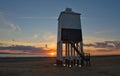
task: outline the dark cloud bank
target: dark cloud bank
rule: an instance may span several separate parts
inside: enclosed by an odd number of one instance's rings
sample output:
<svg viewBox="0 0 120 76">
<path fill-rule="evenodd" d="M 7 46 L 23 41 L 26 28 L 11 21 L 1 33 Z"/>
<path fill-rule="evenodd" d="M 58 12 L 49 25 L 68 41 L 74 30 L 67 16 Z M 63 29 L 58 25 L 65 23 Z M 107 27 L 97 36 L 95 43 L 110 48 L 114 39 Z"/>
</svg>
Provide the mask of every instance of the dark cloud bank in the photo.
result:
<svg viewBox="0 0 120 76">
<path fill-rule="evenodd" d="M 32 46 L 28 46 L 20 45 L 16 45 L 14 46 L 2 47 L 0 47 L 0 50 L 7 50 L 16 51 L 16 50 L 24 52 L 29 52 L 33 53 L 38 52 L 42 53 L 48 50 L 44 50 L 44 48 L 39 47 L 39 48 Z M 0 52 L 3 53 L 5 52 Z"/>
<path fill-rule="evenodd" d="M 16 45 L 12 46 L 8 46 L 6 47 L 0 46 L 0 50 L 9 50 L 14 51 L 18 50 L 22 52 L 29 52 L 33 53 L 37 52 L 42 53 L 49 51 L 50 50 L 45 50 L 44 48 L 40 47 L 29 46 L 19 45 Z M 99 48 L 103 48 L 104 49 L 102 50 L 95 50 L 98 51 L 108 51 L 108 52 L 111 50 L 105 50 L 104 48 L 111 48 L 120 49 L 120 41 L 106 41 L 102 42 L 97 42 L 94 44 L 84 44 L 84 46 L 89 47 Z M 4 53 L 5 52 L 0 52 L 0 53 Z M 1 45 L 2 45 L 2 44 L 1 43 Z"/>
<path fill-rule="evenodd" d="M 102 42 L 95 42 L 95 44 L 84 44 L 84 46 L 91 47 L 92 46 L 96 48 L 120 48 L 120 41 L 106 41 Z"/>
</svg>

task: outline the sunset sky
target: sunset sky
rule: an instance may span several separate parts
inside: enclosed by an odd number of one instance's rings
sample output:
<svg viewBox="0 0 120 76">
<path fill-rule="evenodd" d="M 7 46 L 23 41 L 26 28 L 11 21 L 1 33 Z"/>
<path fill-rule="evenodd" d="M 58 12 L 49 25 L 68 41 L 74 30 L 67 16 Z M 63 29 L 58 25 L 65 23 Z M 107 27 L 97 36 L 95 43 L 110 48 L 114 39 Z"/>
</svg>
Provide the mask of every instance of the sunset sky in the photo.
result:
<svg viewBox="0 0 120 76">
<path fill-rule="evenodd" d="M 11 53 L 32 54 L 53 55 L 56 51 L 57 31 L 58 22 L 57 19 L 60 13 L 60 12 L 65 10 L 65 8 L 71 8 L 75 12 L 81 13 L 81 22 L 83 32 L 84 48 L 85 52 L 89 52 L 93 55 L 120 54 L 120 0 L 0 0 L 0 53 Z"/>
</svg>

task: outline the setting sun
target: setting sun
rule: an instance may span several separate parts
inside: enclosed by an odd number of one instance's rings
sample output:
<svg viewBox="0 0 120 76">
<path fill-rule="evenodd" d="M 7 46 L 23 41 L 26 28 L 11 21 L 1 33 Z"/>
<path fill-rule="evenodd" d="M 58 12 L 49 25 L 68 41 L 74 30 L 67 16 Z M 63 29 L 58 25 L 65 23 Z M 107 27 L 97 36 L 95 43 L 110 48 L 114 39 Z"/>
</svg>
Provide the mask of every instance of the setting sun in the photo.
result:
<svg viewBox="0 0 120 76">
<path fill-rule="evenodd" d="M 48 53 L 51 55 L 49 56 L 55 56 L 55 52 Z"/>
</svg>

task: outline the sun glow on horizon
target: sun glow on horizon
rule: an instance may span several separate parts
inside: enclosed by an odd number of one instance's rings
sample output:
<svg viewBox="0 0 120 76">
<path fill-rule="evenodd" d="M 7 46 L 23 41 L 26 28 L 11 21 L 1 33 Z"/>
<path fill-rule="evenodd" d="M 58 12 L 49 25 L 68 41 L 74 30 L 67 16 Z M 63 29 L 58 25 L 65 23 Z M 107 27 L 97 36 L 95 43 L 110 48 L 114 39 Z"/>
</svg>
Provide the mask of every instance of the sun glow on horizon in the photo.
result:
<svg viewBox="0 0 120 76">
<path fill-rule="evenodd" d="M 54 52 L 49 53 L 50 56 L 56 56 L 56 53 Z"/>
</svg>

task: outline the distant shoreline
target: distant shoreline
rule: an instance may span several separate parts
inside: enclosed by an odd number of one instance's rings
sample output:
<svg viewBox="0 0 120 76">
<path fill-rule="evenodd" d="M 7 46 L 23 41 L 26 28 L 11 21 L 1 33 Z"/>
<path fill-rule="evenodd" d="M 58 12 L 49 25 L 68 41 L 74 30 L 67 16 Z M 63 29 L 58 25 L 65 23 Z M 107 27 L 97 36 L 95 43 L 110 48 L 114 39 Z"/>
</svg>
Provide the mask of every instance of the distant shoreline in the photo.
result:
<svg viewBox="0 0 120 76">
<path fill-rule="evenodd" d="M 36 57 L 40 58 L 38 57 L 47 58 L 51 57 L 55 58 L 57 56 L 50 56 L 38 54 L 0 54 L 0 58 L 22 58 L 20 57 L 25 58 L 23 57 L 27 58 L 28 57 L 29 58 Z M 120 56 L 120 55 L 91 55 L 91 57 L 105 57 L 116 56 Z"/>
</svg>

